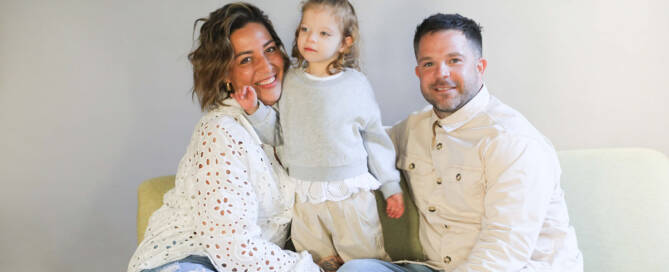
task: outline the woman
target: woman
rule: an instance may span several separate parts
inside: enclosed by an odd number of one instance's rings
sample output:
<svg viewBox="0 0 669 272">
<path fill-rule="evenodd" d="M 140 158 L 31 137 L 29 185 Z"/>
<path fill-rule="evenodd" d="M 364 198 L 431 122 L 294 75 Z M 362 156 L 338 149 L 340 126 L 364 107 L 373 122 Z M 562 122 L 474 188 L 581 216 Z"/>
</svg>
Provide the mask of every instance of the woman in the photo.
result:
<svg viewBox="0 0 669 272">
<path fill-rule="evenodd" d="M 257 7 L 244 3 L 233 3 L 211 13 L 209 17 L 197 20 L 204 22 L 200 30 L 199 45 L 189 56 L 194 72 L 194 91 L 205 114 L 196 126 L 186 153 L 179 164 L 174 188 L 165 194 L 163 206 L 151 216 L 144 239 L 138 247 L 129 264 L 128 271 L 319 271 L 308 252 L 297 253 L 280 249 L 287 239 L 287 229 L 291 215 L 293 191 L 285 180 L 285 174 L 274 160 L 271 148 L 267 154 L 239 105 L 229 94 L 251 84 L 257 91 L 258 98 L 267 105 L 273 105 L 280 97 L 283 75 L 289 64 L 283 46 L 270 21 Z"/>
</svg>

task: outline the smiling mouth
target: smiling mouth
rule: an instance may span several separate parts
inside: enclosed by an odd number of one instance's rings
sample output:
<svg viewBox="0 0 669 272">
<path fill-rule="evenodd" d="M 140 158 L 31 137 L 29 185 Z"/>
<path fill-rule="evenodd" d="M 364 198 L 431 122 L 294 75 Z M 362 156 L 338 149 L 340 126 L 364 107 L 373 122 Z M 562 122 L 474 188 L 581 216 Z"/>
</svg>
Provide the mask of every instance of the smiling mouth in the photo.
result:
<svg viewBox="0 0 669 272">
<path fill-rule="evenodd" d="M 451 90 L 455 90 L 456 87 L 454 86 L 436 86 L 434 87 L 433 88 L 433 89 L 439 92 L 445 92 Z"/>
<path fill-rule="evenodd" d="M 304 47 L 304 51 L 309 52 L 316 52 L 316 50 L 311 48 L 306 47 L 305 49 Z"/>
<path fill-rule="evenodd" d="M 276 75 L 273 75 L 259 82 L 256 82 L 255 85 L 258 86 L 263 87 L 267 87 L 272 84 L 276 82 Z"/>
</svg>

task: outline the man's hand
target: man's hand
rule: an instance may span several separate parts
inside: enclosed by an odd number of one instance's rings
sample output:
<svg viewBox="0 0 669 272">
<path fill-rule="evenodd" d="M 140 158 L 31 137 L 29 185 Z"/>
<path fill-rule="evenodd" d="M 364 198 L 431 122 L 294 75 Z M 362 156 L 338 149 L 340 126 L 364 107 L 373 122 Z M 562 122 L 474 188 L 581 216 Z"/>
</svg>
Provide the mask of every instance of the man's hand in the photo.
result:
<svg viewBox="0 0 669 272">
<path fill-rule="evenodd" d="M 404 205 L 403 196 L 401 192 L 396 194 L 392 195 L 386 199 L 387 206 L 386 208 L 386 212 L 389 217 L 395 219 L 399 218 L 403 215 L 404 211 Z"/>
<path fill-rule="evenodd" d="M 244 110 L 249 115 L 253 114 L 257 110 L 259 106 L 256 92 L 254 88 L 250 86 L 244 86 L 241 90 L 237 90 L 233 93 L 231 95 L 240 105 Z"/>
</svg>

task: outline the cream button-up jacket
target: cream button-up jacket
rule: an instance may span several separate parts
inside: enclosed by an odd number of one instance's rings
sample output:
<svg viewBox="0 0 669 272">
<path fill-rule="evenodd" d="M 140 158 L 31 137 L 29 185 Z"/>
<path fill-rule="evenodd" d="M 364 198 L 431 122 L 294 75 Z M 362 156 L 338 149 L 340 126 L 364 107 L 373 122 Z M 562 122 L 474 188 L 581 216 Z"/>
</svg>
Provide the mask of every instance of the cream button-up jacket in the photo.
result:
<svg viewBox="0 0 669 272">
<path fill-rule="evenodd" d="M 431 108 L 414 114 L 389 130 L 398 154 L 397 166 L 408 181 L 420 215 L 419 236 L 429 265 L 447 271 L 583 271 L 583 265 L 574 230 L 570 225 L 563 193 L 560 184 L 560 165 L 553 145 L 519 113 L 493 97 L 484 86 L 476 96 L 462 108 L 444 119 L 439 119 Z"/>
</svg>

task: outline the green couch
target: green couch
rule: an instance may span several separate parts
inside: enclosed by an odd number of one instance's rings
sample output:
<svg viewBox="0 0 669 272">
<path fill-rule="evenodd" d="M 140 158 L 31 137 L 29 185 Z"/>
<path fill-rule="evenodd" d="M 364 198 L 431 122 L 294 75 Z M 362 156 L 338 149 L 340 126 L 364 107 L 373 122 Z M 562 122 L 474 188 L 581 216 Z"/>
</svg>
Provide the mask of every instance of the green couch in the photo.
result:
<svg viewBox="0 0 669 272">
<path fill-rule="evenodd" d="M 628 148 L 630 149 L 593 149 L 560 151 L 559 156 L 563 172 L 561 182 L 564 189 L 572 223 L 576 230 L 580 248 L 584 254 L 585 271 L 664 271 L 669 270 L 669 226 L 669 159 L 663 154 L 653 150 Z M 384 231 L 386 250 L 393 259 L 422 259 L 421 248 L 417 238 L 418 216 L 414 205 L 407 193 L 405 181 L 401 184 L 405 190 L 406 211 L 402 218 L 396 220 L 385 217 L 383 201 L 377 197 L 379 210 Z M 142 240 L 150 214 L 162 204 L 162 197 L 165 192 L 174 186 L 174 176 L 164 176 L 145 181 L 139 186 L 138 193 L 137 233 L 138 242 Z"/>
</svg>

